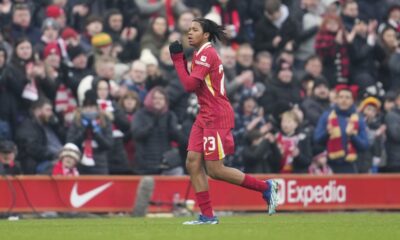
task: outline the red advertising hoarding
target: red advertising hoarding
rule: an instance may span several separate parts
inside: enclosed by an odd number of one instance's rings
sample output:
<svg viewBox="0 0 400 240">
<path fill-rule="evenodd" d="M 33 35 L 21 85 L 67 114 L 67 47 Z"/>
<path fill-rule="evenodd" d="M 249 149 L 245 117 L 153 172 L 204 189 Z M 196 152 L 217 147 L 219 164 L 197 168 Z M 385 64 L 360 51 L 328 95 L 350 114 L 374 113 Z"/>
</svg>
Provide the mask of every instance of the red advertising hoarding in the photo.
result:
<svg viewBox="0 0 400 240">
<path fill-rule="evenodd" d="M 83 176 L 75 178 L 65 177 L 33 176 L 21 176 L 13 177 L 0 178 L 0 212 L 31 212 L 35 211 L 86 212 L 130 212 L 134 206 L 136 191 L 141 178 L 136 176 L 132 177 L 92 176 Z M 315 210 L 377 209 L 400 209 L 400 175 L 389 174 L 387 175 L 343 175 L 321 176 L 297 175 L 256 175 L 259 179 L 277 178 L 280 185 L 280 210 L 298 210 L 302 211 Z M 210 180 L 210 191 L 213 205 L 216 210 L 249 211 L 256 211 L 265 210 L 266 206 L 259 193 L 250 191 L 237 186 L 218 181 Z M 155 176 L 155 188 L 152 197 L 153 202 L 165 204 L 154 205 L 150 207 L 150 212 L 163 212 L 170 211 L 172 199 L 179 194 L 181 199 L 194 199 L 194 193 L 188 177 L 171 177 Z"/>
</svg>

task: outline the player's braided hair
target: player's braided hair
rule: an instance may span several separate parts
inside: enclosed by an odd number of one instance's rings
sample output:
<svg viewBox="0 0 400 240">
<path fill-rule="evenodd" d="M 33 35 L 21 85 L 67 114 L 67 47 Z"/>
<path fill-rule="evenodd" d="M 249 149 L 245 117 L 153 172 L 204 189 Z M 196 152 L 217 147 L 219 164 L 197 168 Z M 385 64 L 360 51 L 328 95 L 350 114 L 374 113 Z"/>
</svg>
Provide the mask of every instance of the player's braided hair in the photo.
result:
<svg viewBox="0 0 400 240">
<path fill-rule="evenodd" d="M 223 42 L 226 42 L 228 39 L 226 34 L 224 30 L 225 30 L 224 26 L 221 26 L 217 24 L 213 21 L 208 19 L 202 18 L 196 18 L 192 21 L 197 22 L 202 26 L 202 28 L 204 33 L 207 32 L 210 34 L 209 38 L 208 40 L 213 42 L 215 43 L 217 39 Z"/>
</svg>

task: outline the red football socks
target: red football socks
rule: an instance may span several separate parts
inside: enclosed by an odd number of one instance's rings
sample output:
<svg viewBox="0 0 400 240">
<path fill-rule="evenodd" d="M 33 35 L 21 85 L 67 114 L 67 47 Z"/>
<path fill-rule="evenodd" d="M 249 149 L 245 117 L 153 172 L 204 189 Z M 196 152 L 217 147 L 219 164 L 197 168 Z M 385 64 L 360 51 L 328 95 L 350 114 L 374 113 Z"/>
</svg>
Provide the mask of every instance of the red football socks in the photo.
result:
<svg viewBox="0 0 400 240">
<path fill-rule="evenodd" d="M 260 192 L 263 192 L 267 190 L 268 188 L 268 186 L 266 182 L 259 180 L 251 176 L 246 174 L 244 179 L 242 183 L 241 184 L 242 187 Z"/>
<path fill-rule="evenodd" d="M 196 193 L 196 197 L 198 202 L 199 207 L 203 216 L 205 216 L 211 218 L 215 215 L 213 215 L 213 210 L 211 205 L 210 196 L 208 191 L 202 191 L 204 192 L 200 192 Z"/>
</svg>

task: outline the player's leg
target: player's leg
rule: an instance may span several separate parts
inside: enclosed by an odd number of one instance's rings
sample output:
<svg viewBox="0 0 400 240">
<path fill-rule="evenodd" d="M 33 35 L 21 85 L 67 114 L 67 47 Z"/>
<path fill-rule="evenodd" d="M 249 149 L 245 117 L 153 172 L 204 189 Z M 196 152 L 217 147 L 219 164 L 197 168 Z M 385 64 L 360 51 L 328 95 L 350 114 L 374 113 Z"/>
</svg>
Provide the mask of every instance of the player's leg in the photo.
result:
<svg viewBox="0 0 400 240">
<path fill-rule="evenodd" d="M 234 150 L 234 146 L 233 137 L 229 129 L 221 129 L 217 130 L 211 129 L 205 129 L 205 135 L 209 143 L 205 145 L 205 149 L 204 157 L 208 175 L 214 179 L 225 181 L 249 189 L 256 191 L 261 192 L 265 200 L 268 202 L 270 214 L 274 213 L 277 203 L 277 184 L 274 180 L 262 181 L 244 173 L 237 169 L 225 166 L 223 163 L 223 159 L 225 158 L 225 154 L 233 154 Z"/>
<path fill-rule="evenodd" d="M 187 160 L 186 161 L 186 167 L 190 177 L 192 185 L 195 190 L 196 194 L 196 199 L 200 209 L 201 213 L 199 220 L 185 222 L 183 223 L 187 225 L 208 224 L 218 224 L 218 219 L 214 217 L 209 194 L 208 189 L 209 189 L 207 176 L 205 172 L 204 160 L 203 159 L 203 130 L 195 125 L 193 125 L 189 139 Z"/>
<path fill-rule="evenodd" d="M 208 191 L 208 181 L 207 176 L 205 172 L 205 168 L 202 153 L 195 152 L 193 151 L 189 151 L 187 157 L 186 162 L 186 166 L 188 173 L 189 173 L 191 182 L 196 193 L 199 192 Z"/>
</svg>

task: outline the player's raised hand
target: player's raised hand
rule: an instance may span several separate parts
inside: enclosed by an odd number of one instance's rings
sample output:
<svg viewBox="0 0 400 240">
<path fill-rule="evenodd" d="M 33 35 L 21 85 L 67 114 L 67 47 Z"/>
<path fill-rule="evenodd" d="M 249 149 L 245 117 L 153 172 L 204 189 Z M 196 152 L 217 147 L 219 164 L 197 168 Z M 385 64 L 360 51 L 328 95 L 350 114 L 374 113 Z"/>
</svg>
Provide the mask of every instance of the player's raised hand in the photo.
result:
<svg viewBox="0 0 400 240">
<path fill-rule="evenodd" d="M 171 55 L 181 53 L 183 52 L 183 48 L 182 44 L 178 41 L 176 41 L 172 42 L 169 46 L 169 50 Z"/>
</svg>

